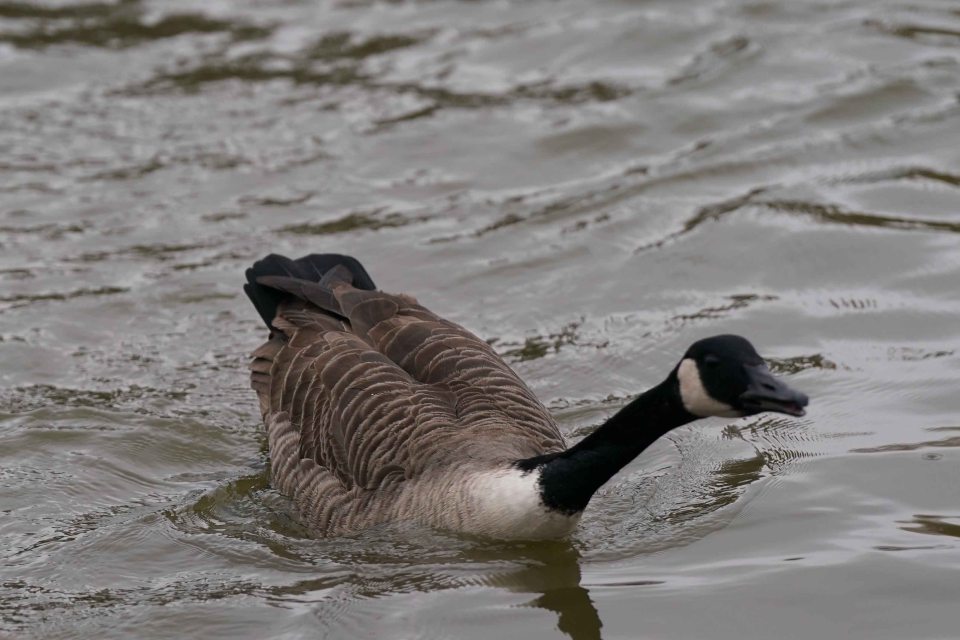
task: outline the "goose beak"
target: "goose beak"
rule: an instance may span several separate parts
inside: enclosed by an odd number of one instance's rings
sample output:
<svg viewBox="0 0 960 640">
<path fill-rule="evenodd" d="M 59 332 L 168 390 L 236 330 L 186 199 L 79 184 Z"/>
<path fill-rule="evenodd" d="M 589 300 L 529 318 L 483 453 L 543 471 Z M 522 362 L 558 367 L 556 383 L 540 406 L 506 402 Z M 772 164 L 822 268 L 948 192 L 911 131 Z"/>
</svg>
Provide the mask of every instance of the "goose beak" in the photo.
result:
<svg viewBox="0 0 960 640">
<path fill-rule="evenodd" d="M 809 403 L 808 397 L 804 394 L 791 388 L 782 381 L 774 376 L 764 364 L 745 367 L 748 379 L 748 388 L 739 398 L 742 408 L 754 414 L 766 411 L 777 412 L 799 417 L 805 415 L 804 407 Z"/>
</svg>

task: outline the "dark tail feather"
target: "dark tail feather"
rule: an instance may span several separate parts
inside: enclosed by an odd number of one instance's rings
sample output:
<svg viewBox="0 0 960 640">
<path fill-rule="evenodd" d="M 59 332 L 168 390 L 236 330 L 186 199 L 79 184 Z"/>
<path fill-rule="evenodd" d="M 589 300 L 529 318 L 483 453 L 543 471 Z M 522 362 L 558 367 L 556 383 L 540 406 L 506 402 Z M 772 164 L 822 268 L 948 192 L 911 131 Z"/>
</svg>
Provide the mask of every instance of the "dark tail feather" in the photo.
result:
<svg viewBox="0 0 960 640">
<path fill-rule="evenodd" d="M 247 283 L 244 290 L 268 327 L 272 330 L 271 324 L 280 303 L 291 295 L 311 302 L 324 309 L 337 313 L 338 309 L 328 287 L 336 280 L 346 280 L 358 289 L 375 290 L 376 286 L 362 265 L 353 257 L 336 254 L 313 254 L 294 260 L 275 254 L 270 254 L 246 270 Z"/>
</svg>

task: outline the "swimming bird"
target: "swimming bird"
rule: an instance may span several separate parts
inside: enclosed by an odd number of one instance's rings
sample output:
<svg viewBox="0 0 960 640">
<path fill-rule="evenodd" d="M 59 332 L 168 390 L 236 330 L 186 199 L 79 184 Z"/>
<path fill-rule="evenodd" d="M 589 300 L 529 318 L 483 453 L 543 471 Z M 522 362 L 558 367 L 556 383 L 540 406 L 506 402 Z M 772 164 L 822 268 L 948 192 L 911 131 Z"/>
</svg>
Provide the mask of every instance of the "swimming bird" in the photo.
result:
<svg viewBox="0 0 960 640">
<path fill-rule="evenodd" d="M 670 430 L 706 416 L 742 417 L 769 410 L 802 417 L 808 398 L 773 376 L 752 345 L 741 336 L 721 335 L 695 341 L 662 382 L 635 398 L 584 439 L 570 447 L 547 409 L 486 341 L 423 307 L 412 296 L 380 292 L 356 258 L 334 254 L 313 254 L 294 260 L 271 254 L 247 269 L 245 290 L 270 331 L 270 338 L 252 353 L 251 377 L 267 432 L 273 486 L 291 498 L 307 527 L 318 537 L 348 534 L 374 525 L 410 521 L 443 529 L 506 539 L 564 538 L 573 531 L 594 493 L 637 455 Z"/>
</svg>

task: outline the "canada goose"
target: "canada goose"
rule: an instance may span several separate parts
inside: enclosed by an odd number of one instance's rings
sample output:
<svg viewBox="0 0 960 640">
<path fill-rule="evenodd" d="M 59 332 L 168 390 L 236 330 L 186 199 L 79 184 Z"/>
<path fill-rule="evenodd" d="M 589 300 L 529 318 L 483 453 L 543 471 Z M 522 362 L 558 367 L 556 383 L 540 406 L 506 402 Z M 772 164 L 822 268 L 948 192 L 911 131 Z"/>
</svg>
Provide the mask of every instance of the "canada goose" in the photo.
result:
<svg viewBox="0 0 960 640">
<path fill-rule="evenodd" d="M 594 492 L 659 437 L 681 425 L 706 416 L 738 417 L 770 410 L 801 417 L 808 399 L 773 376 L 748 340 L 728 334 L 696 341 L 664 381 L 639 396 L 576 445 L 569 448 L 551 415 L 528 388 L 488 344 L 456 324 L 435 315 L 409 296 L 379 292 L 361 264 L 352 257 L 325 253 L 293 260 L 272 254 L 247 269 L 245 290 L 270 330 L 270 339 L 253 352 L 251 383 L 257 393 L 268 436 L 273 485 L 292 499 L 309 528 L 318 535 L 339 535 L 382 523 L 407 520 L 451 530 L 503 538 L 556 538 L 571 534 Z"/>
</svg>

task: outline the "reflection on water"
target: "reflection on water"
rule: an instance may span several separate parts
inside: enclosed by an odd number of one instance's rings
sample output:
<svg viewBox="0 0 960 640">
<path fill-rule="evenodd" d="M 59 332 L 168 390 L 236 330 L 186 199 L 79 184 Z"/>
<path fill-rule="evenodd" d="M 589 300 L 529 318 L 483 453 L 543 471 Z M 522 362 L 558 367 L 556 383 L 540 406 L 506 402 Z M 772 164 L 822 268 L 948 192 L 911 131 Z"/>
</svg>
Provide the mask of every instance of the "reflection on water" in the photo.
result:
<svg viewBox="0 0 960 640">
<path fill-rule="evenodd" d="M 542 558 L 540 563 L 511 575 L 498 585 L 522 593 L 539 594 L 529 605 L 555 612 L 558 617 L 557 628 L 574 640 L 600 639 L 602 623 L 588 590 L 581 585 L 580 556 L 574 548 L 564 543 L 559 543 L 556 549 L 540 546 L 531 548 L 531 560 L 536 560 L 537 554 Z M 550 551 L 548 556 L 544 551 Z"/>
<path fill-rule="evenodd" d="M 952 447 L 956 447 L 960 446 L 960 436 L 948 436 L 940 439 L 908 443 L 895 443 L 877 446 L 852 449 L 851 452 L 856 453 L 877 453 L 899 451 L 910 451 L 927 448 Z M 940 427 L 928 428 L 927 431 L 942 432 L 956 432 L 960 431 L 960 427 L 951 427 Z"/>
<path fill-rule="evenodd" d="M 45 6 L 34 3 L 8 2 L 0 3 L 0 19 L 4 18 L 26 22 L 29 27 L 0 31 L 0 42 L 6 42 L 16 47 L 28 49 L 75 44 L 94 47 L 125 48 L 137 46 L 150 41 L 176 37 L 186 34 L 227 33 L 237 40 L 267 37 L 269 29 L 245 24 L 239 21 L 218 20 L 199 13 L 176 13 L 164 15 L 157 19 L 146 14 L 145 8 L 139 0 L 123 0 L 115 3 L 93 3 L 62 6 Z"/>
<path fill-rule="evenodd" d="M 916 515 L 915 515 L 912 521 L 902 522 L 902 530 L 925 534 L 955 537 L 960 537 L 960 516 Z"/>
<path fill-rule="evenodd" d="M 0 537 L 0 636 L 53 638 L 314 637 L 746 638 L 772 628 L 778 638 L 942 638 L 956 635 L 957 510 L 958 317 L 960 14 L 947 2 L 665 1 L 383 2 L 377 1 L 184 3 L 143 0 L 0 1 Z M 510 545 L 397 526 L 337 540 L 312 540 L 268 481 L 266 446 L 246 376 L 247 354 L 264 335 L 239 286 L 248 263 L 272 250 L 292 255 L 331 250 L 357 255 L 385 289 L 408 292 L 489 341 L 531 385 L 573 441 L 583 437 L 636 394 L 661 379 L 692 340 L 716 333 L 744 333 L 815 402 L 805 419 L 756 418 L 689 425 L 659 441 L 598 494 L 570 542 Z"/>
</svg>

